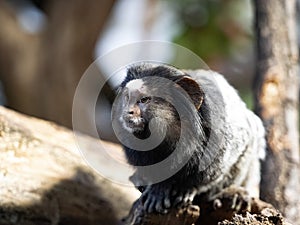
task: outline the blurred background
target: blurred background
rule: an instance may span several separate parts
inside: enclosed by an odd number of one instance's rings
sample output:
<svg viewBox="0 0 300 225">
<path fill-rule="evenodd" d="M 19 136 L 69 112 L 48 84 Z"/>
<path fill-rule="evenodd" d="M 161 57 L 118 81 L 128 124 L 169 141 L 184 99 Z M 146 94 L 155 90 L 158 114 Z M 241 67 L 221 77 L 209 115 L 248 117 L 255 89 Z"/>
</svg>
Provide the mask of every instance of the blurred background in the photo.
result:
<svg viewBox="0 0 300 225">
<path fill-rule="evenodd" d="M 98 57 L 104 55 L 117 47 L 137 41 L 152 40 L 169 41 L 183 46 L 191 50 L 201 57 L 210 68 L 224 75 L 234 87 L 238 89 L 242 97 L 252 109 L 252 81 L 255 71 L 255 55 L 253 19 L 253 8 L 251 0 L 107 0 L 103 1 L 91 0 L 75 0 L 71 1 L 51 0 L 0 0 L 0 74 L 1 88 L 0 103 L 21 112 L 56 122 L 67 127 L 72 127 L 72 103 L 75 90 L 80 78 L 91 63 Z M 115 140 L 111 127 L 110 116 L 110 107 L 114 97 L 111 84 L 107 84 L 101 92 L 98 107 L 96 111 L 96 122 L 102 138 L 109 140 Z M 90 123 L 87 118 L 91 115 L 83 110 L 83 123 Z"/>
</svg>

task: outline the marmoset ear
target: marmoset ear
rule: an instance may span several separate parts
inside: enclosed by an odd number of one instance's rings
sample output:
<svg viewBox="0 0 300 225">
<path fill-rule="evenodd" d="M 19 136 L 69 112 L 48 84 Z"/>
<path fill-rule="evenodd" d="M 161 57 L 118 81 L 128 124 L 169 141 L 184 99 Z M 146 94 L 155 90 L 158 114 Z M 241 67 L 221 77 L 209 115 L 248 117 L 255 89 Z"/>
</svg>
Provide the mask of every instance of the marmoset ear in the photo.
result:
<svg viewBox="0 0 300 225">
<path fill-rule="evenodd" d="M 176 81 L 176 82 L 179 86 L 185 90 L 192 100 L 198 111 L 204 99 L 204 93 L 199 84 L 192 78 L 188 76 L 184 76 Z"/>
</svg>

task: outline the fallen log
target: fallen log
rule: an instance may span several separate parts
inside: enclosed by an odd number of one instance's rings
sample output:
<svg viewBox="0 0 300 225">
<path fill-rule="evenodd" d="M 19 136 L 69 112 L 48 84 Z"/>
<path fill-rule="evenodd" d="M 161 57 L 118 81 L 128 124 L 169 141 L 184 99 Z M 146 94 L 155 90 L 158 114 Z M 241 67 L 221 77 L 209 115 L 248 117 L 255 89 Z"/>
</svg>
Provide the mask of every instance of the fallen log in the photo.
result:
<svg viewBox="0 0 300 225">
<path fill-rule="evenodd" d="M 75 139 L 72 131 L 52 123 L 20 114 L 0 106 L 0 220 L 0 224 L 10 225 L 14 224 L 23 225 L 39 225 L 70 224 L 74 225 L 115 224 L 128 213 L 132 203 L 139 196 L 134 188 L 116 184 L 102 177 L 95 171 L 88 166 L 78 151 Z M 113 152 L 121 155 L 121 148 L 117 145 L 104 142 L 102 143 Z M 98 140 L 82 135 L 81 140 L 87 145 L 92 147 Z"/>
<path fill-rule="evenodd" d="M 202 201 L 201 197 L 195 198 L 193 205 L 189 205 L 180 209 L 173 209 L 167 215 L 148 214 L 143 211 L 143 203 L 138 198 L 140 194 L 132 187 L 117 184 L 103 177 L 90 167 L 86 163 L 79 151 L 73 132 L 56 124 L 20 114 L 0 106 L 0 225 L 81 225 L 114 225 L 118 224 L 135 225 L 168 225 L 216 224 L 222 220 L 222 224 L 269 224 L 285 225 L 282 215 L 270 205 L 257 199 L 252 199 L 240 189 L 229 189 L 217 196 L 209 202 Z M 80 139 L 93 156 L 99 140 L 80 134 Z M 123 154 L 119 145 L 106 142 L 102 142 L 105 148 L 109 150 L 111 154 L 122 160 Z M 116 168 L 115 173 L 119 173 L 119 176 L 128 176 Z M 240 207 L 232 207 L 233 203 Z M 102 161 L 103 165 L 110 162 Z"/>
</svg>

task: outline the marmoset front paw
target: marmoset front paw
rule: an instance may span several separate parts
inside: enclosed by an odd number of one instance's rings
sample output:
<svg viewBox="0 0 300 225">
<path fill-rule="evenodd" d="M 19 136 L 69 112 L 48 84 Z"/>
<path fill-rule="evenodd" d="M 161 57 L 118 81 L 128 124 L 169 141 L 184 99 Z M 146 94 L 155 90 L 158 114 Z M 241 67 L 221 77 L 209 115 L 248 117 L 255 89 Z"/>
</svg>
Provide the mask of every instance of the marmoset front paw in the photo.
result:
<svg viewBox="0 0 300 225">
<path fill-rule="evenodd" d="M 148 186 L 143 193 L 141 197 L 141 199 L 144 205 L 144 208 L 147 213 L 151 213 L 155 212 L 163 214 L 168 213 L 169 209 L 175 207 L 179 208 L 187 205 L 192 203 L 194 197 L 197 191 L 193 190 L 185 189 L 184 191 L 176 188 L 167 188 L 158 184 L 159 185 L 156 185 Z"/>
<path fill-rule="evenodd" d="M 151 213 L 156 212 L 164 214 L 168 212 L 168 210 L 171 206 L 170 192 L 168 189 L 164 190 L 158 186 L 153 185 L 147 187 L 142 194 L 141 199 L 143 203 L 144 207 L 144 209 L 147 213 Z"/>
<path fill-rule="evenodd" d="M 226 209 L 226 211 L 231 211 L 235 213 L 241 213 L 252 210 L 251 209 L 251 198 L 245 189 L 238 187 L 232 187 L 224 189 L 222 192 L 214 196 L 214 200 L 213 204 L 215 209 L 220 209 L 218 208 Z"/>
</svg>

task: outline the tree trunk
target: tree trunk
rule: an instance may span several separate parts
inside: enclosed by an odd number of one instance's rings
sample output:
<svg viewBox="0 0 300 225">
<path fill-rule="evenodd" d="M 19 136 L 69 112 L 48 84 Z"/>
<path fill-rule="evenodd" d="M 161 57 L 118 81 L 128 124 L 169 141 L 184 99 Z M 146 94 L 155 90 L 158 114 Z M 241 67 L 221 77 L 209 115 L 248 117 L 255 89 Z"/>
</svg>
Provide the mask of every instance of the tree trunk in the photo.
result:
<svg viewBox="0 0 300 225">
<path fill-rule="evenodd" d="M 4 0 L 0 0 L 0 53 L 0 78 L 3 83 L 9 107 L 10 107 L 27 114 L 49 119 L 64 125 L 71 127 L 72 123 L 72 103 L 75 90 L 79 80 L 87 68 L 93 61 L 96 41 L 98 40 L 99 34 L 103 28 L 108 17 L 115 0 L 107 0 L 103 1 L 91 0 L 86 1 L 80 0 L 75 0 L 71 2 L 58 0 L 48 1 L 46 6 L 47 20 L 47 24 L 39 34 L 29 34 L 22 30 L 16 18 L 16 13 L 10 5 Z"/>
<path fill-rule="evenodd" d="M 271 203 L 283 213 L 289 220 L 295 224 L 300 224 L 300 212 L 299 195 L 300 191 L 299 176 L 299 145 L 298 122 L 298 112 L 299 106 L 298 102 L 299 86 L 298 61 L 298 51 L 296 31 L 296 20 L 295 16 L 296 4 L 296 0 L 281 1 L 283 0 L 263 1 L 255 0 L 256 14 L 256 22 L 257 48 L 258 59 L 257 66 L 257 72 L 255 84 L 256 102 L 256 110 L 264 122 L 267 132 L 266 138 L 268 143 L 266 160 L 264 161 L 262 169 L 261 198 L 266 201 Z"/>
</svg>

